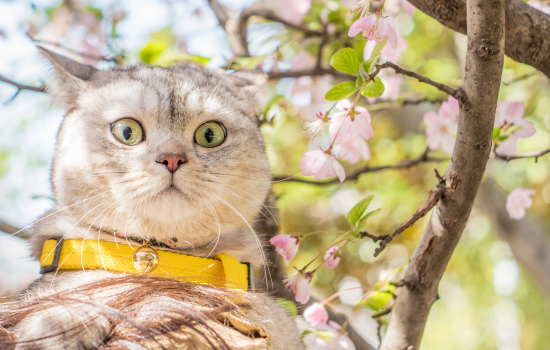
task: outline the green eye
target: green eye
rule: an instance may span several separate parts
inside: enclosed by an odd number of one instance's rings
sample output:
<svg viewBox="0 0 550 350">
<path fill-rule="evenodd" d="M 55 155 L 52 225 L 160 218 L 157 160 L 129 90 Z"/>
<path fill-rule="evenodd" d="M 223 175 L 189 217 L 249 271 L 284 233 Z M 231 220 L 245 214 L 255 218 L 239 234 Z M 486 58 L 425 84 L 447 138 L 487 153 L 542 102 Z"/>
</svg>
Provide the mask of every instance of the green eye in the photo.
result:
<svg viewBox="0 0 550 350">
<path fill-rule="evenodd" d="M 139 123 L 131 119 L 123 119 L 114 123 L 111 128 L 112 133 L 118 141 L 127 145 L 133 146 L 139 143 L 143 140 L 143 132 L 141 127 Z"/>
<path fill-rule="evenodd" d="M 203 124 L 199 127 L 195 133 L 195 142 L 201 146 L 209 148 L 218 146 L 224 141 L 225 137 L 225 131 L 224 127 L 220 124 L 215 122 L 208 122 Z"/>
</svg>

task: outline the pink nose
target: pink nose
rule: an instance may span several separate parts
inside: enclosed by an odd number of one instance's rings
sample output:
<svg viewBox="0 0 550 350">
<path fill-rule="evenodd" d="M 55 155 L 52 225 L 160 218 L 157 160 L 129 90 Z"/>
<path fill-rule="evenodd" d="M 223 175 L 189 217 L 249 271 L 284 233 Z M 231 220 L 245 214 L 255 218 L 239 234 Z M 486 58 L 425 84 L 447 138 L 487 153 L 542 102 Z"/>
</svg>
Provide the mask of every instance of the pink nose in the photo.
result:
<svg viewBox="0 0 550 350">
<path fill-rule="evenodd" d="M 181 156 L 172 155 L 168 155 L 163 157 L 159 160 L 157 162 L 165 165 L 170 172 L 173 173 L 179 168 L 180 164 L 182 164 L 186 162 L 185 158 Z"/>
</svg>

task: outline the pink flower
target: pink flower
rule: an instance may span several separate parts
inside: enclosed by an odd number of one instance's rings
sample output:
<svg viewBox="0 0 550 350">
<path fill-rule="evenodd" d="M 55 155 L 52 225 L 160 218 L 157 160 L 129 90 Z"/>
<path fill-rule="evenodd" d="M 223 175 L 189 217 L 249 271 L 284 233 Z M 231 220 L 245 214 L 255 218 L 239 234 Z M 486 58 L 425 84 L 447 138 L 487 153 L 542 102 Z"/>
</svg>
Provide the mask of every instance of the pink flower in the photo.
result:
<svg viewBox="0 0 550 350">
<path fill-rule="evenodd" d="M 291 65 L 291 70 L 293 71 L 297 71 L 311 69 L 315 67 L 316 62 L 316 58 L 312 55 L 306 52 L 299 52 L 294 58 Z"/>
<path fill-rule="evenodd" d="M 290 289 L 295 293 L 295 300 L 303 305 L 309 301 L 311 294 L 310 284 L 312 276 L 311 271 L 304 274 L 299 270 L 296 274 L 285 280 L 285 282 Z"/>
<path fill-rule="evenodd" d="M 536 132 L 533 125 L 523 117 L 524 111 L 524 106 L 522 102 L 515 102 L 509 103 L 505 101 L 500 101 L 497 106 L 497 113 L 494 126 L 502 128 L 512 126 L 519 126 L 522 128 L 509 135 L 509 138 L 501 142 L 498 146 L 499 153 L 506 156 L 511 156 L 515 155 L 517 148 L 516 143 L 521 138 L 527 138 L 533 136 Z"/>
<path fill-rule="evenodd" d="M 401 0 L 401 6 L 403 11 L 407 13 L 412 15 L 415 12 L 416 8 L 416 7 L 406 0 Z"/>
<path fill-rule="evenodd" d="M 432 150 L 434 150 L 441 146 L 443 151 L 448 154 L 452 154 L 455 142 L 455 134 L 457 130 L 457 125 L 459 109 L 458 101 L 449 95 L 448 101 L 442 103 L 438 114 L 432 111 L 425 114 L 423 119 L 426 126 L 426 131 L 428 147 Z"/>
<path fill-rule="evenodd" d="M 385 87 L 384 93 L 379 97 L 382 100 L 397 100 L 399 96 L 401 86 L 404 80 L 402 76 L 396 75 L 385 76 L 380 78 L 383 83 Z"/>
<path fill-rule="evenodd" d="M 550 4 L 545 4 L 541 1 L 537 0 L 529 0 L 527 4 L 538 10 L 547 14 L 550 14 Z"/>
<path fill-rule="evenodd" d="M 530 208 L 533 202 L 530 196 L 535 195 L 535 190 L 522 188 L 517 188 L 510 192 L 507 198 L 506 206 L 506 210 L 507 210 L 511 219 L 518 220 L 522 219 L 526 214 L 526 208 Z"/>
<path fill-rule="evenodd" d="M 401 57 L 402 53 L 406 51 L 408 46 L 407 40 L 401 35 L 397 34 L 398 39 L 397 44 L 395 48 L 389 45 L 385 45 L 381 52 L 380 61 L 390 61 L 394 63 L 398 63 Z M 365 46 L 363 55 L 365 60 L 371 59 L 370 58 L 373 50 L 377 43 L 373 41 L 368 41 Z"/>
<path fill-rule="evenodd" d="M 315 327 L 320 324 L 328 322 L 328 313 L 323 303 L 319 303 L 315 302 L 304 310 L 303 315 L 304 319 L 312 326 Z"/>
<path fill-rule="evenodd" d="M 386 0 L 384 6 L 384 12 L 386 13 L 397 14 L 401 11 L 403 11 L 407 13 L 412 15 L 416 9 L 411 3 L 406 0 Z"/>
<path fill-rule="evenodd" d="M 331 269 L 335 268 L 339 263 L 341 259 L 340 255 L 339 248 L 335 246 L 329 248 L 326 252 L 324 256 L 324 259 L 326 263 L 326 266 Z"/>
<path fill-rule="evenodd" d="M 334 155 L 328 154 L 328 152 L 317 150 L 313 150 L 307 152 L 302 155 L 303 159 L 299 166 L 300 169 L 303 175 L 308 176 L 312 176 L 318 180 L 328 177 L 333 177 L 337 175 L 341 182 L 343 182 L 345 178 L 345 171 L 341 164 L 336 160 Z"/>
<path fill-rule="evenodd" d="M 319 112 L 316 116 L 319 119 L 313 122 L 309 122 L 305 123 L 305 127 L 306 131 L 304 133 L 308 139 L 314 139 L 318 136 L 320 136 L 324 135 L 325 127 L 328 123 L 329 119 L 324 114 Z"/>
<path fill-rule="evenodd" d="M 347 112 L 351 106 L 351 103 L 347 98 L 338 102 L 336 108 L 344 111 L 335 113 L 331 118 L 329 129 L 331 136 L 335 138 L 355 137 L 359 135 L 363 137 L 367 140 L 372 137 L 374 133 L 371 124 L 371 118 L 370 114 L 366 108 L 358 106 L 352 112 L 350 116 L 347 116 Z"/>
<path fill-rule="evenodd" d="M 356 164 L 362 159 L 366 161 L 371 160 L 371 155 L 370 150 L 367 143 L 364 139 L 359 136 L 353 137 L 339 137 L 334 144 L 340 146 L 338 153 L 338 157 L 341 159 L 347 159 L 348 163 L 352 164 Z"/>
<path fill-rule="evenodd" d="M 383 38 L 387 38 L 388 42 L 393 48 L 397 47 L 398 38 L 395 30 L 386 19 L 382 17 L 379 11 L 377 11 L 372 15 L 362 17 L 352 24 L 348 33 L 348 36 L 353 37 L 362 32 L 364 37 L 376 42 L 380 42 Z"/>
<path fill-rule="evenodd" d="M 268 1 L 268 5 L 269 4 L 274 6 L 274 11 L 283 19 L 294 24 L 300 24 L 305 14 L 307 13 L 311 6 L 311 0 L 278 0 L 276 1 Z"/>
<path fill-rule="evenodd" d="M 270 239 L 270 243 L 274 245 L 278 254 L 282 256 L 285 260 L 290 261 L 294 258 L 298 250 L 300 241 L 298 237 L 285 234 L 279 234 Z"/>
</svg>

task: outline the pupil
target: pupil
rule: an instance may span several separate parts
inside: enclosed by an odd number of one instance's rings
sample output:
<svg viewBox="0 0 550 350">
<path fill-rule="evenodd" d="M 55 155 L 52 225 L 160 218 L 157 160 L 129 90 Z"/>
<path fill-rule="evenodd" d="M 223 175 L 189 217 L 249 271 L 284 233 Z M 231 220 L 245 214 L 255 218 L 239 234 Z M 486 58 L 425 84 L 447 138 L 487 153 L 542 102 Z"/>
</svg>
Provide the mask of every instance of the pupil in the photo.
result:
<svg viewBox="0 0 550 350">
<path fill-rule="evenodd" d="M 126 127 L 123 131 L 122 133 L 125 140 L 129 140 L 132 135 L 132 129 L 130 127 Z"/>
<path fill-rule="evenodd" d="M 208 143 L 211 143 L 213 141 L 214 137 L 214 133 L 212 129 L 209 128 L 205 130 L 205 138 Z"/>
</svg>

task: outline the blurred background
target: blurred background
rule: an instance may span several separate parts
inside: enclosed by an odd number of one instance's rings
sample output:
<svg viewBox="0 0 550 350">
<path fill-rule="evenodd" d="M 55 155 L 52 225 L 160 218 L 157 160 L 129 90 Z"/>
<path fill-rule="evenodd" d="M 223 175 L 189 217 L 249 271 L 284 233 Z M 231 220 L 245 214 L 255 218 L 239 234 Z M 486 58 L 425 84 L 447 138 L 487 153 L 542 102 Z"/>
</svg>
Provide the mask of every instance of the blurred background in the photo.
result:
<svg viewBox="0 0 550 350">
<path fill-rule="evenodd" d="M 277 23 L 253 17 L 247 29 L 251 58 L 235 59 L 226 34 L 205 0 L 71 0 L 6 1 L 0 0 L 0 75 L 23 84 L 40 86 L 47 75 L 47 69 L 35 46 L 39 44 L 82 62 L 103 68 L 119 64 L 147 63 L 161 65 L 178 64 L 183 61 L 220 69 L 260 69 L 282 72 L 307 68 L 315 64 L 318 43 Z M 509 244 L 520 235 L 527 241 L 535 230 L 544 239 L 550 225 L 550 157 L 540 157 L 537 162 L 527 159 L 509 162 L 491 159 L 482 191 L 485 201 L 478 202 L 440 285 L 440 299 L 432 308 L 422 344 L 423 350 L 468 349 L 549 349 L 550 292 L 541 281 L 540 271 L 526 266 Z M 360 176 L 359 180 L 322 186 L 286 181 L 274 183 L 280 233 L 296 235 L 318 230 L 347 229 L 345 214 L 362 198 L 373 193 L 376 197 L 370 207 L 383 209 L 368 225 L 369 232 L 380 235 L 391 232 L 423 204 L 429 190 L 435 186 L 434 167 L 443 174 L 447 161 L 421 165 L 408 169 L 369 173 Z M 53 206 L 55 200 L 49 180 L 56 134 L 63 117 L 63 110 L 52 106 L 48 95 L 38 92 L 18 91 L 14 86 L 0 82 L 0 221 L 24 228 Z M 324 102 L 323 95 L 331 86 L 332 76 L 271 80 L 261 125 L 266 141 L 273 174 L 286 177 L 298 174 L 301 155 L 309 149 L 317 149 L 318 143 L 308 142 L 302 133 L 304 121 L 314 120 L 314 114 L 331 105 Z M 427 148 L 422 116 L 428 111 L 439 109 L 439 102 L 402 105 L 405 100 L 445 100 L 446 96 L 431 87 L 406 78 L 392 95 L 360 103 L 370 110 L 375 135 L 368 142 L 373 157 L 356 165 L 344 165 L 349 172 L 363 165 L 375 166 L 391 164 L 421 155 Z M 448 30 L 438 22 L 398 1 L 387 1 L 395 7 L 393 18 L 404 43 L 390 59 L 401 66 L 454 87 L 460 86 L 466 47 L 466 37 Z M 391 270 L 406 265 L 425 227 L 426 217 L 393 241 L 378 258 L 372 256 L 377 245 L 367 240 L 348 245 L 341 264 L 334 270 L 322 266 L 313 279 L 314 296 L 322 300 L 339 290 L 357 286 L 373 286 Z M 522 101 L 526 107 L 525 115 L 535 126 L 537 133 L 531 138 L 518 141 L 518 153 L 547 149 L 550 145 L 550 88 L 547 78 L 532 68 L 506 58 L 499 100 Z M 346 10 L 354 1 L 326 0 L 218 0 L 232 16 L 249 7 L 267 8 L 289 21 L 317 30 L 323 26 L 337 34 L 351 24 L 352 17 Z M 25 241 L 0 232 L 0 297 L 12 295 L 38 277 L 39 263 L 30 259 Z M 517 187 L 535 188 L 534 203 L 526 218 L 512 225 L 507 220 L 504 204 L 506 194 Z M 334 235 L 309 236 L 302 241 L 299 256 L 287 267 L 303 266 L 334 241 Z M 365 308 L 355 313 L 351 322 L 372 345 L 378 345 L 378 325 L 370 316 L 376 311 Z M 343 294 L 332 304 L 348 315 L 362 292 L 354 290 Z M 351 45 L 362 55 L 365 41 L 358 37 Z M 337 46 L 329 45 L 323 54 L 328 59 Z M 429 154 L 445 159 L 449 155 L 436 151 Z"/>
</svg>

